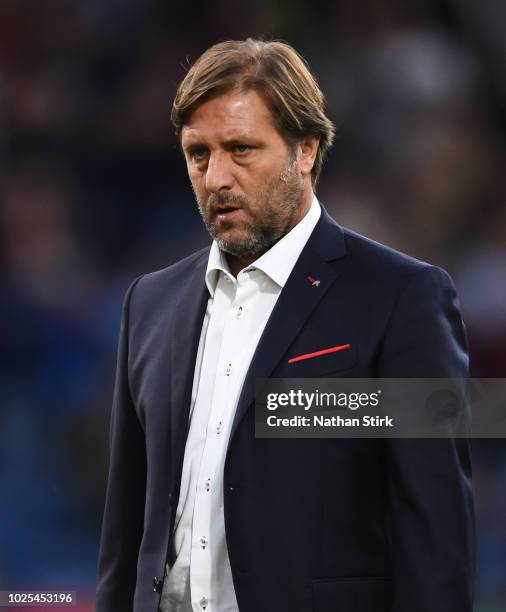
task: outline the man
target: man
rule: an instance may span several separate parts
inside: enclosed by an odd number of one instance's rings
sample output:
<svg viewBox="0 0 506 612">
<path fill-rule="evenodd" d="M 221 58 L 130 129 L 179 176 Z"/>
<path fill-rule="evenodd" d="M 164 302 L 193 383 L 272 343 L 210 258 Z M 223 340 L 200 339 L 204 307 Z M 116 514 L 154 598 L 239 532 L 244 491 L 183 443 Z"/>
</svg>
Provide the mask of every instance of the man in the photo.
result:
<svg viewBox="0 0 506 612">
<path fill-rule="evenodd" d="M 194 611 L 219 612 L 471 612 L 472 606 L 473 534 L 468 444 L 463 440 L 256 439 L 254 433 L 254 382 L 260 377 L 467 377 L 468 365 L 465 335 L 452 283 L 446 273 L 339 227 L 328 215 L 313 193 L 333 132 L 320 90 L 302 59 L 285 43 L 250 40 L 220 43 L 207 50 L 190 70 L 177 91 L 172 114 L 202 218 L 214 240 L 212 245 L 168 268 L 139 278 L 130 288 L 125 299 L 112 418 L 110 468 L 100 554 L 97 612 L 183 612 Z M 349 348 L 294 362 L 290 358 L 342 345 Z"/>
</svg>

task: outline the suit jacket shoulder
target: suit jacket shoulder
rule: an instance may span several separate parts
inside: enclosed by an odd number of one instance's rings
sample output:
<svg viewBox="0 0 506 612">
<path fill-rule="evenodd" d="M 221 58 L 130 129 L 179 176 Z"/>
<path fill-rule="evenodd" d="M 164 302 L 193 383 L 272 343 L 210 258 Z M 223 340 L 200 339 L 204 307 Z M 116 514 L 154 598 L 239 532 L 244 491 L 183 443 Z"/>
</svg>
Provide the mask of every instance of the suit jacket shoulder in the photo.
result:
<svg viewBox="0 0 506 612">
<path fill-rule="evenodd" d="M 182 291 L 184 291 L 192 281 L 197 270 L 205 272 L 205 268 L 209 253 L 209 247 L 204 248 L 165 268 L 142 275 L 133 282 L 128 290 L 127 295 L 131 294 L 129 307 L 131 326 L 135 329 L 140 317 L 156 318 L 159 314 L 163 319 L 163 311 L 168 312 L 177 302 Z M 202 272 L 202 282 L 205 276 Z"/>
<path fill-rule="evenodd" d="M 410 281 L 412 276 L 423 272 L 437 280 L 451 283 L 450 277 L 446 271 L 440 267 L 411 256 L 359 234 L 349 229 L 343 228 L 344 241 L 346 246 L 346 254 L 354 270 L 360 270 L 361 275 L 365 275 L 375 278 L 381 278 L 384 282 L 404 285 L 405 283 Z"/>
</svg>

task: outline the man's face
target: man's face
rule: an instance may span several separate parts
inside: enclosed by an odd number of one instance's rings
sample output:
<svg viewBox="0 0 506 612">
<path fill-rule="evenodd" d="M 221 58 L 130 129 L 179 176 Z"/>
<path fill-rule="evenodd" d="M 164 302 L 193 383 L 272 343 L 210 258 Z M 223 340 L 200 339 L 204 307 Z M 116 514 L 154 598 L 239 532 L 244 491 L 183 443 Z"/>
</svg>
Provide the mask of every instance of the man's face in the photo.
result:
<svg viewBox="0 0 506 612">
<path fill-rule="evenodd" d="M 245 93 L 235 91 L 212 98 L 197 107 L 182 130 L 182 144 L 190 178 L 205 225 L 222 250 L 242 261 L 252 261 L 266 251 L 297 223 L 306 211 L 302 207 L 305 180 L 301 173 L 295 149 L 290 148 L 275 127 L 271 113 L 262 96 L 253 89 Z"/>
</svg>

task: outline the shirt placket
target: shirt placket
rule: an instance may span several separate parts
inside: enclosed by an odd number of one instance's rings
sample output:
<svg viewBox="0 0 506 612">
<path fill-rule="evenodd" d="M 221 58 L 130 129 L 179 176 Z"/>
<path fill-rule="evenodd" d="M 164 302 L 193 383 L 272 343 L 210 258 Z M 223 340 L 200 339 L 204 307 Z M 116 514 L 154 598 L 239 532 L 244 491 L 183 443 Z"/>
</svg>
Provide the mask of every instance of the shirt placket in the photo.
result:
<svg viewBox="0 0 506 612">
<path fill-rule="evenodd" d="M 228 393 L 227 383 L 230 379 L 230 372 L 226 372 L 228 366 L 223 364 L 223 355 L 227 353 L 225 346 L 227 328 L 229 321 L 228 315 L 235 295 L 235 283 L 228 278 L 222 277 L 218 283 L 215 308 L 220 314 L 220 325 L 221 344 L 217 359 L 217 364 L 215 380 L 211 388 L 213 389 L 204 445 L 197 481 L 192 530 L 192 547 L 190 568 L 192 603 L 194 609 L 209 612 L 217 611 L 212 579 L 212 557 L 213 543 L 210 537 L 213 518 L 212 513 L 213 498 L 220 480 L 219 473 L 223 426 L 222 419 L 216 419 L 217 407 L 221 405 L 223 392 Z"/>
</svg>

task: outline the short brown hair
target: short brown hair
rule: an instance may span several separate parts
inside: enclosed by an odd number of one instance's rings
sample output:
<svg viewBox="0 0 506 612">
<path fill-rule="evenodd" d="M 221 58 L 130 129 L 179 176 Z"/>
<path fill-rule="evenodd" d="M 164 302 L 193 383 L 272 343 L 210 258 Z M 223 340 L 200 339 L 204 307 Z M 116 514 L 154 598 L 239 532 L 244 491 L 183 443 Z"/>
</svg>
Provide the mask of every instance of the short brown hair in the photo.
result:
<svg viewBox="0 0 506 612">
<path fill-rule="evenodd" d="M 213 45 L 201 55 L 189 70 L 177 91 L 171 113 L 171 120 L 178 135 L 196 107 L 211 97 L 225 93 L 235 88 L 245 91 L 253 89 L 262 93 L 269 105 L 279 132 L 290 146 L 304 137 L 315 136 L 320 138 L 318 150 L 312 172 L 312 185 L 316 185 L 326 155 L 333 142 L 334 126 L 324 111 L 325 100 L 323 94 L 303 58 L 288 44 L 278 41 L 263 41 L 250 38 L 244 40 L 230 40 Z"/>
</svg>

